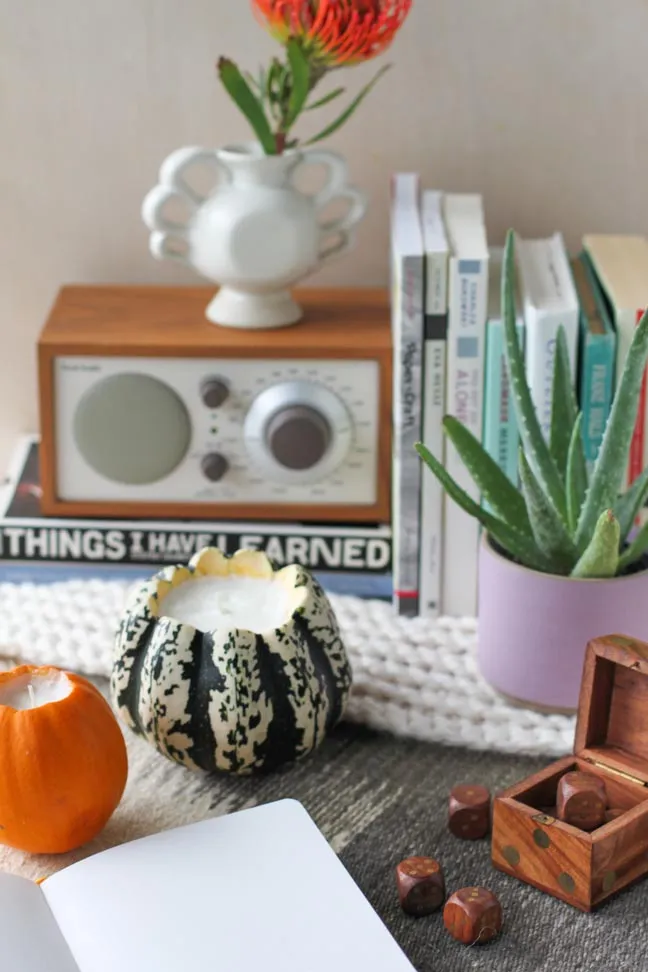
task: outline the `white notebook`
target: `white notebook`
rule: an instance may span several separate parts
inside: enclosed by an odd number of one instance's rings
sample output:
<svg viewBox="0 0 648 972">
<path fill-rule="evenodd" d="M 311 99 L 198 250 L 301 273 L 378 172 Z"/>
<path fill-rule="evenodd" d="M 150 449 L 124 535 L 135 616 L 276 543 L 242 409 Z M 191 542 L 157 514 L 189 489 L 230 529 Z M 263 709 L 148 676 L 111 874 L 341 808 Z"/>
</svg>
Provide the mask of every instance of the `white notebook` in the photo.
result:
<svg viewBox="0 0 648 972">
<path fill-rule="evenodd" d="M 193 972 L 204 969 L 225 972 L 413 972 L 413 968 L 303 807 L 294 800 L 283 800 L 146 837 L 105 851 L 62 870 L 38 885 L 14 875 L 0 874 L 0 914 L 1 968 L 19 972 Z"/>
</svg>

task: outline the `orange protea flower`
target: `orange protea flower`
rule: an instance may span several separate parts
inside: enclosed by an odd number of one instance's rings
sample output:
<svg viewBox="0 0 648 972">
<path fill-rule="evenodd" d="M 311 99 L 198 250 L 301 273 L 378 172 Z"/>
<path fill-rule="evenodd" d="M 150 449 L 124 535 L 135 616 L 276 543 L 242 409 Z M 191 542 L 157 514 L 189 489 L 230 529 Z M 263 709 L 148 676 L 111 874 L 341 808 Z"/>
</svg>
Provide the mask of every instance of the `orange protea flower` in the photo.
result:
<svg viewBox="0 0 648 972">
<path fill-rule="evenodd" d="M 251 0 L 256 13 L 266 22 L 272 34 L 283 44 L 292 36 L 302 41 L 304 49 L 314 60 L 329 68 L 368 60 L 380 54 L 388 48 L 411 8 L 412 0 Z"/>
</svg>

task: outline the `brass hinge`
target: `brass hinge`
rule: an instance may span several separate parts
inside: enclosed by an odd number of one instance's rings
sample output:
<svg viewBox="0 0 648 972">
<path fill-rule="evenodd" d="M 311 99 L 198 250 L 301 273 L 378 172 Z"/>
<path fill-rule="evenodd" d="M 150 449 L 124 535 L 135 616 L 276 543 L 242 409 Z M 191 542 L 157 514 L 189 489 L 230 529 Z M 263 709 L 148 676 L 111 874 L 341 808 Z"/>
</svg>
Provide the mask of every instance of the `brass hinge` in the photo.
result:
<svg viewBox="0 0 648 972">
<path fill-rule="evenodd" d="M 648 786 L 647 782 L 628 773 L 612 767 L 604 763 L 589 757 L 588 756 L 587 761 L 598 768 L 603 769 L 610 773 L 620 777 L 643 787 Z"/>
</svg>

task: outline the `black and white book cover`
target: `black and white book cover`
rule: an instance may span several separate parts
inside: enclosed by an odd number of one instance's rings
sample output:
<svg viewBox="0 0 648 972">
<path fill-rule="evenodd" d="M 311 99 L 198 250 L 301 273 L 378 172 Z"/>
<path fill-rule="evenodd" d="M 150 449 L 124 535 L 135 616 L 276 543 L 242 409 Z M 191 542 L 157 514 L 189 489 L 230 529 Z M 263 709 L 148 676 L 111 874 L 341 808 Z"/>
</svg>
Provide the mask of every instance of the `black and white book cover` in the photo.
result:
<svg viewBox="0 0 648 972">
<path fill-rule="evenodd" d="M 140 572 L 154 571 L 169 563 L 187 562 L 202 546 L 217 546 L 227 555 L 243 547 L 262 550 L 277 564 L 300 563 L 325 579 L 338 576 L 336 587 L 347 577 L 351 582 L 349 593 L 362 593 L 368 596 L 390 596 L 392 547 L 390 526 L 386 525 L 315 524 L 224 520 L 213 521 L 132 519 L 126 520 L 47 517 L 41 512 L 38 437 L 26 436 L 18 443 L 0 497 L 0 569 L 12 565 L 87 567 L 140 568 Z M 375 579 L 379 584 L 362 589 L 353 583 L 354 577 L 358 581 Z M 0 576 L 11 580 L 5 571 Z"/>
</svg>

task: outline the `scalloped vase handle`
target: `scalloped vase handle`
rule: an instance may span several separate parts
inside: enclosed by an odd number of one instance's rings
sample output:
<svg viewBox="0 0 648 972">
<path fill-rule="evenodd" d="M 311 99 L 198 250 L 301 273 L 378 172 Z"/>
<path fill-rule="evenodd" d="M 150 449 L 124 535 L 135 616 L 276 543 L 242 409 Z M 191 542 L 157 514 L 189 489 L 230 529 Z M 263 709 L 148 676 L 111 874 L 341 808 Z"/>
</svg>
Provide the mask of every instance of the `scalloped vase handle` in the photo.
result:
<svg viewBox="0 0 648 972">
<path fill-rule="evenodd" d="M 162 164 L 157 185 L 150 190 L 142 203 L 142 218 L 150 232 L 149 247 L 154 258 L 178 261 L 220 286 L 205 310 L 207 318 L 215 324 L 240 328 L 274 328 L 292 325 L 302 319 L 302 310 L 291 295 L 291 289 L 326 263 L 350 249 L 355 241 L 355 230 L 367 211 L 366 194 L 349 184 L 346 161 L 334 152 L 319 150 L 291 151 L 279 156 L 266 156 L 255 142 L 216 150 L 199 147 L 178 148 Z M 296 175 L 304 166 L 321 165 L 325 172 L 324 185 L 313 195 L 297 189 Z M 341 201 L 343 215 L 327 220 L 324 210 Z"/>
</svg>

